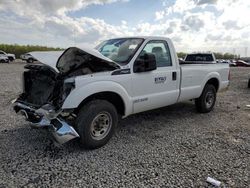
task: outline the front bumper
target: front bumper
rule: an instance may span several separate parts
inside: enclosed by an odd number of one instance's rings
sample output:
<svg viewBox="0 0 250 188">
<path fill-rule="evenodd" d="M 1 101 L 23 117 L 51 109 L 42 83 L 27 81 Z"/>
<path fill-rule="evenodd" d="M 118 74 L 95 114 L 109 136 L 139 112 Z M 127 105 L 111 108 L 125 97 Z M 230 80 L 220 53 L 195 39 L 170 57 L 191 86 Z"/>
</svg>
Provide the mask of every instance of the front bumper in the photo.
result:
<svg viewBox="0 0 250 188">
<path fill-rule="evenodd" d="M 44 105 L 44 106 L 38 109 L 33 108 L 33 107 L 19 101 L 13 101 L 13 107 L 15 111 L 23 116 L 24 116 L 27 121 L 31 122 L 31 127 L 40 128 L 42 128 L 47 127 L 49 131 L 51 131 L 55 139 L 58 143 L 63 144 L 75 138 L 78 138 L 79 136 L 75 129 L 66 122 L 66 121 L 59 117 L 60 112 L 54 112 L 53 108 L 52 107 L 48 105 Z"/>
</svg>

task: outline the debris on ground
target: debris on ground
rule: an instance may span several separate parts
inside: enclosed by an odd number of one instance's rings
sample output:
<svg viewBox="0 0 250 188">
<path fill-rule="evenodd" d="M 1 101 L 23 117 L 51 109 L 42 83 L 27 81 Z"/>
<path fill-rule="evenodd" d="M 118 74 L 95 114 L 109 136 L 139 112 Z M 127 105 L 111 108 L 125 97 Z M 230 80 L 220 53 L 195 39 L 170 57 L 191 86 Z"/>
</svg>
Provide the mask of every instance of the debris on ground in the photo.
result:
<svg viewBox="0 0 250 188">
<path fill-rule="evenodd" d="M 211 184 L 217 187 L 220 187 L 221 186 L 221 182 L 213 178 L 209 177 L 208 176 L 206 181 Z"/>
</svg>

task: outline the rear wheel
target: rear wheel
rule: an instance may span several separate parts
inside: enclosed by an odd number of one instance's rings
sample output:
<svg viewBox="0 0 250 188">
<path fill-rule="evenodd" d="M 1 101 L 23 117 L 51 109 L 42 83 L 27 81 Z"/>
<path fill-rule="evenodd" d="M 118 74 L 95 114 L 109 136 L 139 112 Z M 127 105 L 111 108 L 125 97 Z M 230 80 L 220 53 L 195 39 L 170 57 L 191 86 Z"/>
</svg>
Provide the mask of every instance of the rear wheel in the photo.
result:
<svg viewBox="0 0 250 188">
<path fill-rule="evenodd" d="M 5 63 L 5 60 L 1 59 L 3 60 L 0 60 L 0 63 Z"/>
<path fill-rule="evenodd" d="M 93 149 L 98 148 L 104 145 L 109 141 L 113 134 L 117 125 L 118 117 L 116 109 L 113 105 L 107 101 L 103 100 L 95 100 L 88 103 L 84 106 L 82 108 L 78 114 L 78 116 L 76 122 L 76 126 L 78 133 L 80 136 L 81 145 L 85 148 L 89 149 Z"/>
<path fill-rule="evenodd" d="M 201 95 L 198 99 L 195 100 L 195 103 L 197 111 L 203 113 L 207 113 L 211 111 L 214 107 L 216 100 L 216 90 L 214 86 L 210 84 L 205 85 L 205 86 Z"/>
</svg>

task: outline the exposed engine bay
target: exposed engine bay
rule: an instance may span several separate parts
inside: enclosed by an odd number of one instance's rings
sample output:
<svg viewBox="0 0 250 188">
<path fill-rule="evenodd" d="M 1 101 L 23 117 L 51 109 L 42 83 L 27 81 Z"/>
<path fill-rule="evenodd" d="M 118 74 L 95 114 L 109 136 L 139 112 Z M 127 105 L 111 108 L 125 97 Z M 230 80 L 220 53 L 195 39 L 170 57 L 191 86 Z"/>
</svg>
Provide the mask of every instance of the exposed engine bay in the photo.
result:
<svg viewBox="0 0 250 188">
<path fill-rule="evenodd" d="M 36 108 L 38 108 L 46 104 L 49 104 L 55 107 L 56 110 L 62 106 L 63 102 L 67 96 L 74 87 L 74 79 L 69 79 L 77 76 L 96 73 L 96 72 L 111 71 L 119 68 L 119 66 L 112 62 L 107 59 L 98 57 L 93 55 L 78 48 L 74 47 L 66 49 L 58 59 L 56 66 L 57 70 L 50 66 L 46 65 L 42 62 L 38 64 L 32 64 L 24 66 L 26 70 L 23 74 L 23 92 L 18 99 L 18 101 L 21 101 L 31 105 Z M 66 82 L 65 83 L 65 79 L 70 81 Z M 39 60 L 39 58 L 35 57 Z"/>
<path fill-rule="evenodd" d="M 112 71 L 120 68 L 121 67 L 111 60 L 107 58 L 95 50 L 83 50 L 73 47 L 61 52 L 34 52 L 29 53 L 40 62 L 37 64 L 29 64 L 25 66 L 25 70 L 23 74 L 23 92 L 17 99 L 13 101 L 13 107 L 16 113 L 23 115 L 28 121 L 32 123 L 32 127 L 41 128 L 49 128 L 54 136 L 55 140 L 59 143 L 62 144 L 72 139 L 80 137 L 69 120 L 70 115 L 62 115 L 62 110 L 61 108 L 65 99 L 75 87 L 75 77 L 83 75 L 92 74 L 105 71 Z"/>
</svg>

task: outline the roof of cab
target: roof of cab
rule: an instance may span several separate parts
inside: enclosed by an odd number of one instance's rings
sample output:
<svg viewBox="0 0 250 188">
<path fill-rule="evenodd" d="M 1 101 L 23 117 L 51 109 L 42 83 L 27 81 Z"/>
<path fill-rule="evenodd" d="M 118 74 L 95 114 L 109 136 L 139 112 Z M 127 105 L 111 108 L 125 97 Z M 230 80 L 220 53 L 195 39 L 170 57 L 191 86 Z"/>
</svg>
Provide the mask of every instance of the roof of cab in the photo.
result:
<svg viewBox="0 0 250 188">
<path fill-rule="evenodd" d="M 123 36 L 125 37 L 121 37 L 111 38 L 112 39 L 117 39 L 132 38 L 132 39 L 135 38 L 136 39 L 137 38 L 141 38 L 147 40 L 145 39 L 154 40 L 166 40 L 170 38 L 159 36 Z"/>
</svg>

